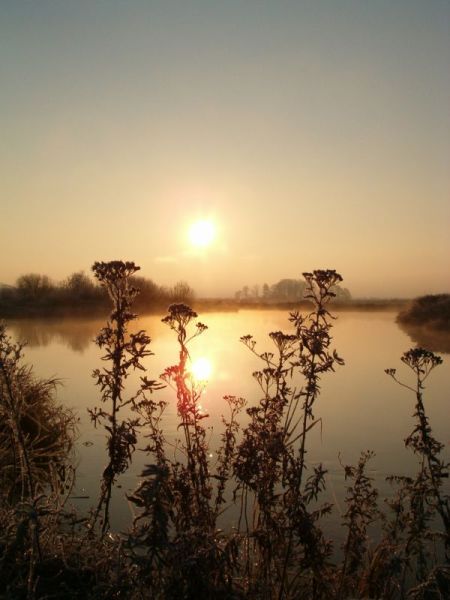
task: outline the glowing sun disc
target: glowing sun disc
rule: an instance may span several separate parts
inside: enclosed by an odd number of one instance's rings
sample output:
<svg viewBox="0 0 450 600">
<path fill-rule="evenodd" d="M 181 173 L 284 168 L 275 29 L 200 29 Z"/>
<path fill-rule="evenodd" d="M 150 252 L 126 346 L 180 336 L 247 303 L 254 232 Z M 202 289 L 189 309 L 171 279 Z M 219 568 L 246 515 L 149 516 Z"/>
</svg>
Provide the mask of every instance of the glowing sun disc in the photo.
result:
<svg viewBox="0 0 450 600">
<path fill-rule="evenodd" d="M 193 375 L 197 381 L 205 381 L 209 379 L 211 375 L 212 371 L 212 365 L 210 360 L 206 358 L 202 357 L 194 361 L 191 367 L 191 371 Z"/>
<path fill-rule="evenodd" d="M 192 224 L 189 229 L 189 238 L 192 245 L 198 247 L 205 247 L 211 244 L 215 236 L 215 229 L 214 225 L 211 221 L 207 220 L 201 220 Z"/>
</svg>

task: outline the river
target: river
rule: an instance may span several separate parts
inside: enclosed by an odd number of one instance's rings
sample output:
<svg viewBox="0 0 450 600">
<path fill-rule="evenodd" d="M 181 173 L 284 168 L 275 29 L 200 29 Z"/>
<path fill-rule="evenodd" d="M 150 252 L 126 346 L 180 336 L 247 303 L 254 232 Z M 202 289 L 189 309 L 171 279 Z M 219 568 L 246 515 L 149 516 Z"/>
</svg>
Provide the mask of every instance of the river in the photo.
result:
<svg viewBox="0 0 450 600">
<path fill-rule="evenodd" d="M 375 452 L 370 471 L 380 490 L 381 499 L 392 492 L 385 479 L 389 474 L 414 473 L 416 458 L 404 447 L 404 440 L 413 427 L 414 396 L 383 373 L 386 368 L 397 368 L 400 379 L 413 384 L 413 374 L 400 360 L 402 353 L 415 345 L 408 335 L 396 325 L 394 312 L 345 312 L 338 313 L 333 329 L 334 346 L 346 364 L 323 377 L 321 394 L 315 406 L 315 416 L 322 418 L 321 425 L 311 430 L 308 441 L 308 458 L 311 465 L 321 461 L 327 470 L 327 491 L 324 498 L 336 504 L 330 529 L 337 531 L 345 491 L 342 464 L 356 463 L 361 451 L 369 449 Z M 58 391 L 58 401 L 75 410 L 79 418 L 79 435 L 76 446 L 77 481 L 73 496 L 86 496 L 73 501 L 79 511 L 85 512 L 96 503 L 101 474 L 106 462 L 105 438 L 102 430 L 94 430 L 86 410 L 100 404 L 100 395 L 91 374 L 94 368 L 102 367 L 101 353 L 93 341 L 104 321 L 99 320 L 67 319 L 55 321 L 54 320 L 11 320 L 7 323 L 13 338 L 28 341 L 25 351 L 26 362 L 33 365 L 38 377 L 57 377 L 62 381 Z M 200 359 L 211 369 L 203 397 L 203 408 L 210 416 L 208 424 L 214 428 L 211 434 L 211 454 L 214 461 L 214 448 L 221 431 L 221 415 L 227 408 L 222 396 L 226 394 L 244 397 L 249 406 L 258 401 L 260 393 L 252 372 L 261 367 L 261 363 L 239 340 L 242 335 L 253 334 L 261 352 L 274 349 L 267 333 L 279 330 L 291 332 L 287 313 L 279 310 L 243 310 L 235 312 L 209 313 L 198 316 L 209 329 L 191 343 L 192 361 Z M 450 422 L 449 418 L 450 356 L 442 354 L 445 363 L 434 370 L 426 384 L 425 403 L 435 437 L 444 443 L 447 461 L 450 453 Z M 158 315 L 141 317 L 135 325 L 146 330 L 152 338 L 151 348 L 155 355 L 144 360 L 149 379 L 156 379 L 165 367 L 177 363 L 177 350 L 174 334 Z M 131 469 L 120 478 L 113 499 L 113 526 L 121 530 L 130 524 L 133 509 L 124 496 L 135 488 L 143 465 L 150 461 L 143 451 L 137 449 Z M 168 388 L 158 393 L 170 401 L 165 416 L 165 430 L 169 438 L 176 438 L 176 412 L 174 392 Z M 135 389 L 140 373 L 129 377 L 127 391 Z"/>
</svg>

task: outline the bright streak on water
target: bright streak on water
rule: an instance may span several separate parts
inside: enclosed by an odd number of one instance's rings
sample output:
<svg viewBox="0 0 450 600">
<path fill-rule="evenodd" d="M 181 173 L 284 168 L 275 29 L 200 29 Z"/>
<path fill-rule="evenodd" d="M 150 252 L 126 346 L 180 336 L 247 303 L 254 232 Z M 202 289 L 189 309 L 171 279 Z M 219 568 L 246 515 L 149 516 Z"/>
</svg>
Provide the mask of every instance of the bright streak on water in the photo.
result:
<svg viewBox="0 0 450 600">
<path fill-rule="evenodd" d="M 210 359 L 204 357 L 200 357 L 193 362 L 190 370 L 197 381 L 205 381 L 210 379 L 212 372 L 212 364 Z"/>
</svg>

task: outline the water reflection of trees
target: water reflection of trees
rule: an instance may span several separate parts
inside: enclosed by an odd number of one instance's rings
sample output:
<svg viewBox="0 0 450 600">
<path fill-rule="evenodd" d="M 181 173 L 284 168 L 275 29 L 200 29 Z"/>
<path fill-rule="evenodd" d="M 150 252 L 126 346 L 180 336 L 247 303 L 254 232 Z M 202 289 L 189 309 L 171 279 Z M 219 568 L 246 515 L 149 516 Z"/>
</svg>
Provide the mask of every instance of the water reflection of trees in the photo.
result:
<svg viewBox="0 0 450 600">
<path fill-rule="evenodd" d="M 8 323 L 9 329 L 16 339 L 26 341 L 29 347 L 45 347 L 53 343 L 59 343 L 64 345 L 76 352 L 85 352 L 104 323 L 100 320 L 68 319 L 54 321 L 45 319 L 25 319 L 21 320 L 12 321 Z"/>
<path fill-rule="evenodd" d="M 446 353 L 450 353 L 450 332 L 446 331 L 438 330 L 434 328 L 422 325 L 423 326 L 397 322 L 399 327 L 409 336 L 411 340 L 419 346 L 427 349 L 433 352 Z"/>
<path fill-rule="evenodd" d="M 23 319 L 9 321 L 8 326 L 15 339 L 25 341 L 29 347 L 46 347 L 53 343 L 60 343 L 74 351 L 82 353 L 88 348 L 105 323 L 100 319 L 63 319 L 59 320 L 41 319 Z M 415 344 L 435 352 L 450 353 L 450 332 L 429 327 L 402 323 L 398 323 L 400 329 L 406 333 Z"/>
</svg>

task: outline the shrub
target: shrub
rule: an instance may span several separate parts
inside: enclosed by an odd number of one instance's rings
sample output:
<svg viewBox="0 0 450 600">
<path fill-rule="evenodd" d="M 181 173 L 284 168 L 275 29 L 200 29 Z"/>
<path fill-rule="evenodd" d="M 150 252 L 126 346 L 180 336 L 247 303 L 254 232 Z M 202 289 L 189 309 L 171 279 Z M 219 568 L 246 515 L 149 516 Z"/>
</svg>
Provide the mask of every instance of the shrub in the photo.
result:
<svg viewBox="0 0 450 600">
<path fill-rule="evenodd" d="M 429 295 L 418 298 L 412 301 L 404 310 L 399 313 L 398 318 L 398 322 L 408 325 L 425 325 L 436 329 L 450 331 L 450 294 L 439 294 L 437 295 Z"/>
</svg>

